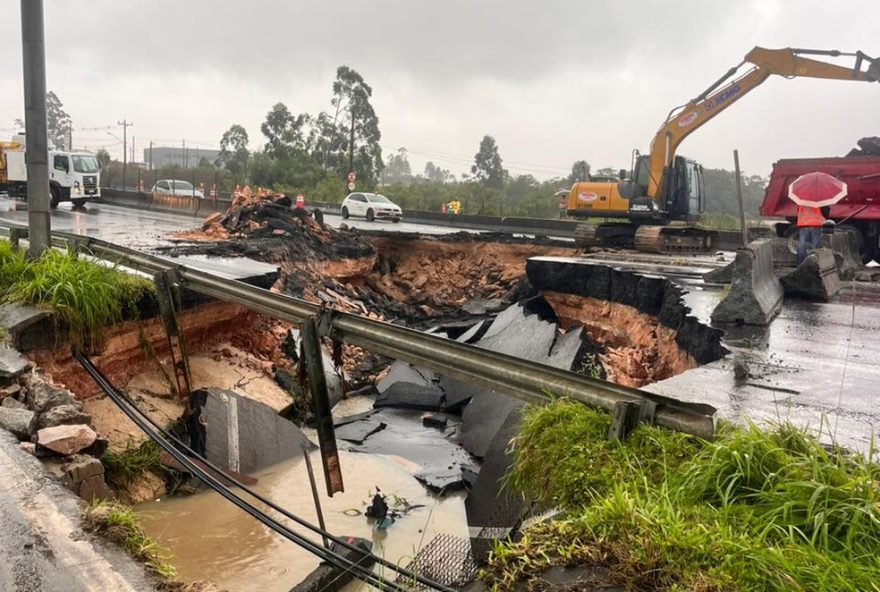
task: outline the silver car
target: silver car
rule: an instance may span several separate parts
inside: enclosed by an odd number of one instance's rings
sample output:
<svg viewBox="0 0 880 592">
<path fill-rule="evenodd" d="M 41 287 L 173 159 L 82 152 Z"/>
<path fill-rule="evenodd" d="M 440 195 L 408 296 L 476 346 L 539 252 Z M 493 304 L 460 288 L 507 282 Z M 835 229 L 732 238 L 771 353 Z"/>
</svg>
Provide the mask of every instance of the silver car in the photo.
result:
<svg viewBox="0 0 880 592">
<path fill-rule="evenodd" d="M 203 192 L 196 188 L 189 182 L 181 180 L 159 180 L 154 185 L 150 191 L 155 195 L 168 195 L 186 197 L 195 197 L 201 199 L 205 198 Z"/>
<path fill-rule="evenodd" d="M 376 219 L 390 219 L 395 223 L 399 222 L 402 217 L 402 209 L 387 198 L 381 194 L 360 192 L 355 192 L 350 194 L 343 200 L 341 211 L 342 216 L 345 220 L 351 216 L 363 216 L 369 221 Z"/>
</svg>

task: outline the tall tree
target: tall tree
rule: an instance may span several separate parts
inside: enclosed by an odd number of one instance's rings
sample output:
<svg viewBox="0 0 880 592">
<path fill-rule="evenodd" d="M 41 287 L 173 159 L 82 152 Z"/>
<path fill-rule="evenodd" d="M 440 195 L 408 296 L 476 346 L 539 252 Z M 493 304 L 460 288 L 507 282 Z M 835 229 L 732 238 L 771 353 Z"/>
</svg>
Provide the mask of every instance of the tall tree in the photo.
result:
<svg viewBox="0 0 880 592">
<path fill-rule="evenodd" d="M 569 185 L 579 182 L 584 182 L 589 181 L 591 168 L 588 162 L 584 160 L 578 160 L 573 163 L 571 172 L 567 179 Z"/>
<path fill-rule="evenodd" d="M 224 167 L 232 173 L 236 178 L 240 178 L 244 176 L 249 156 L 248 144 L 249 140 L 248 134 L 244 127 L 238 124 L 233 124 L 223 135 L 220 142 L 220 150 L 216 164 Z"/>
<path fill-rule="evenodd" d="M 285 104 L 279 102 L 268 112 L 265 120 L 261 126 L 261 131 L 266 138 L 265 152 L 274 158 L 281 159 L 290 156 L 294 151 L 306 149 L 306 143 L 303 128 L 311 120 L 308 114 L 293 115 Z"/>
<path fill-rule="evenodd" d="M 440 183 L 445 183 L 452 180 L 452 175 L 448 169 L 444 169 L 430 161 L 428 161 L 425 166 L 424 176 L 430 181 Z"/>
<path fill-rule="evenodd" d="M 68 147 L 68 139 L 72 129 L 72 121 L 70 115 L 64 110 L 63 105 L 58 97 L 53 91 L 49 91 L 46 96 L 47 118 L 47 130 L 50 143 L 54 143 L 57 148 L 61 148 Z"/>
<path fill-rule="evenodd" d="M 406 148 L 402 147 L 398 149 L 397 154 L 392 154 L 385 165 L 381 175 L 383 183 L 389 184 L 394 183 L 405 183 L 412 180 L 412 174 L 407 152 Z"/>
<path fill-rule="evenodd" d="M 503 185 L 508 172 L 503 168 L 502 161 L 495 141 L 492 136 L 485 135 L 480 143 L 479 150 L 475 155 L 474 165 L 470 169 L 480 183 L 492 189 L 500 189 Z"/>
<path fill-rule="evenodd" d="M 340 66 L 337 70 L 337 77 L 333 84 L 333 97 L 331 103 L 335 110 L 334 124 L 346 139 L 344 146 L 349 158 L 346 166 L 355 170 L 359 179 L 368 187 L 374 187 L 384 166 L 380 144 L 381 134 L 378 126 L 379 120 L 370 101 L 372 89 L 356 71 L 346 66 Z"/>
</svg>

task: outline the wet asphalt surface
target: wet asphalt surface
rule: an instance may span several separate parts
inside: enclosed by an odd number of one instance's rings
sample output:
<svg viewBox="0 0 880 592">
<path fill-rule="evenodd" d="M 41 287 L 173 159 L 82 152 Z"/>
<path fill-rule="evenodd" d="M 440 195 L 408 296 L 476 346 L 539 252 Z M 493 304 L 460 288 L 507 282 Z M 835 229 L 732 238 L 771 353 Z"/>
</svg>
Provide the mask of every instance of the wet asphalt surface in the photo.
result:
<svg viewBox="0 0 880 592">
<path fill-rule="evenodd" d="M 143 568 L 119 549 L 82 531 L 80 524 L 80 502 L 73 493 L 48 476 L 38 460 L 19 449 L 18 441 L 9 433 L 2 431 L 0 438 L 0 545 L 3 559 L 0 563 L 0 589 L 4 592 L 94 592 L 112 590 L 122 592 L 147 592 L 155 590 L 154 584 L 146 575 Z"/>
</svg>

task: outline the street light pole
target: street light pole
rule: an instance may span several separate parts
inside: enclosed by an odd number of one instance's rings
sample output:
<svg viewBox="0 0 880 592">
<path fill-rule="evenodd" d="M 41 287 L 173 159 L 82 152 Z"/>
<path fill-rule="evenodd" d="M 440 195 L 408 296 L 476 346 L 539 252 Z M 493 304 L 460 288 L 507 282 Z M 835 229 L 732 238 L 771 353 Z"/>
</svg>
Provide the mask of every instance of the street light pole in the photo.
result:
<svg viewBox="0 0 880 592">
<path fill-rule="evenodd" d="M 26 144 L 29 241 L 29 255 L 35 259 L 51 244 L 50 239 L 51 230 L 49 204 L 48 144 L 47 133 L 45 55 L 43 0 L 21 0 L 21 8 Z"/>
</svg>

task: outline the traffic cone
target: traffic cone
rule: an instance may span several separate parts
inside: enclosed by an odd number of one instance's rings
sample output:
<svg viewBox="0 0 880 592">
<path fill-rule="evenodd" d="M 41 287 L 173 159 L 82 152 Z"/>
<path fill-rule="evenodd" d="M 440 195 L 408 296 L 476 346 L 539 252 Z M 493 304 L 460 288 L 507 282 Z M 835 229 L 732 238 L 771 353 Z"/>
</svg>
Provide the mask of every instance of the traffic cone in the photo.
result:
<svg viewBox="0 0 880 592">
<path fill-rule="evenodd" d="M 441 213 L 444 214 L 447 212 L 447 208 L 445 203 L 441 205 Z"/>
<path fill-rule="evenodd" d="M 301 209 L 305 209 L 304 195 L 302 194 L 297 194 L 295 204 L 295 208 Z"/>
</svg>

